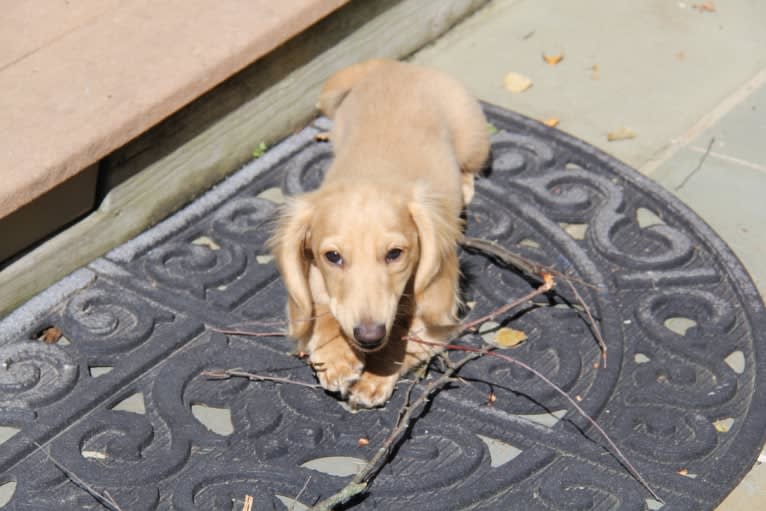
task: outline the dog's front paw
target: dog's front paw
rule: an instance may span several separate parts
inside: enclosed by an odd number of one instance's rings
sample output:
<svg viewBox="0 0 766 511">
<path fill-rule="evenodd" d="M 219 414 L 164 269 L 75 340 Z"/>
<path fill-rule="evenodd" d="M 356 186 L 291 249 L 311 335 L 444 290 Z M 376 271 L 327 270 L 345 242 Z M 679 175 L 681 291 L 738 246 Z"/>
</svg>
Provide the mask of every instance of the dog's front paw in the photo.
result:
<svg viewBox="0 0 766 511">
<path fill-rule="evenodd" d="M 349 392 L 349 401 L 351 405 L 357 408 L 371 408 L 384 405 L 391 395 L 399 376 L 397 373 L 390 375 L 379 375 L 364 371 L 358 381 L 354 383 Z"/>
<path fill-rule="evenodd" d="M 346 396 L 351 385 L 359 379 L 363 370 L 364 362 L 351 348 L 343 350 L 333 350 L 323 349 L 315 351 L 310 355 L 310 362 L 316 373 L 318 379 L 322 387 L 328 391 L 340 393 L 342 396 Z"/>
</svg>

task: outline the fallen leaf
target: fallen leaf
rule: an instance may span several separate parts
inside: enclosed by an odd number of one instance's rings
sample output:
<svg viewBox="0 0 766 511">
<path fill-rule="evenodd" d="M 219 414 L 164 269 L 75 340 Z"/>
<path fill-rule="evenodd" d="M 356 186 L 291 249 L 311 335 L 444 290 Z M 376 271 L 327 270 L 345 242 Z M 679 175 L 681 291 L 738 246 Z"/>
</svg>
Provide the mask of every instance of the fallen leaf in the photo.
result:
<svg viewBox="0 0 766 511">
<path fill-rule="evenodd" d="M 496 126 L 491 123 L 487 123 L 487 126 L 488 134 L 491 136 L 498 132 L 498 130 Z"/>
<path fill-rule="evenodd" d="M 522 331 L 504 327 L 497 331 L 494 338 L 494 342 L 497 346 L 504 347 L 510 347 L 518 345 L 527 339 L 527 335 Z"/>
<path fill-rule="evenodd" d="M 733 418 L 726 418 L 713 422 L 714 427 L 718 432 L 723 433 L 729 432 L 734 422 Z"/>
<path fill-rule="evenodd" d="M 627 140 L 636 138 L 637 134 L 630 129 L 625 127 L 621 127 L 616 130 L 611 132 L 607 134 L 607 140 L 611 142 L 616 141 Z"/>
<path fill-rule="evenodd" d="M 558 64 L 563 60 L 564 56 L 562 53 L 549 55 L 543 52 L 542 56 L 543 60 L 549 65 L 554 66 Z"/>
<path fill-rule="evenodd" d="M 367 438 L 361 437 L 363 438 L 359 438 L 357 444 L 359 447 L 363 447 L 368 445 L 369 444 L 369 440 Z"/>
<path fill-rule="evenodd" d="M 679 470 L 677 472 L 679 475 L 686 476 L 690 473 L 689 472 L 687 468 L 683 468 Z"/>
<path fill-rule="evenodd" d="M 330 133 L 328 132 L 321 132 L 314 135 L 314 140 L 318 142 L 328 142 L 330 139 Z"/>
<path fill-rule="evenodd" d="M 492 406 L 496 402 L 497 398 L 496 394 L 494 392 L 490 392 L 488 396 L 487 400 L 485 403 L 486 406 Z"/>
<path fill-rule="evenodd" d="M 58 327 L 53 326 L 44 330 L 41 334 L 40 339 L 47 344 L 53 344 L 57 342 L 62 337 L 63 333 Z"/>
<path fill-rule="evenodd" d="M 708 12 L 716 12 L 716 9 L 714 4 L 712 1 L 708 1 L 701 4 L 693 4 L 692 7 L 693 8 L 697 10 L 701 13 Z"/>
<path fill-rule="evenodd" d="M 520 93 L 530 88 L 533 83 L 531 79 L 525 76 L 518 73 L 511 72 L 505 75 L 504 81 L 504 85 L 506 89 L 513 93 Z"/>
<path fill-rule="evenodd" d="M 212 238 L 203 235 L 193 240 L 192 244 L 200 246 L 204 246 L 214 251 L 220 250 L 221 246 L 215 242 Z"/>
<path fill-rule="evenodd" d="M 560 123 L 560 119 L 553 117 L 541 121 L 548 127 L 555 128 Z"/>
</svg>

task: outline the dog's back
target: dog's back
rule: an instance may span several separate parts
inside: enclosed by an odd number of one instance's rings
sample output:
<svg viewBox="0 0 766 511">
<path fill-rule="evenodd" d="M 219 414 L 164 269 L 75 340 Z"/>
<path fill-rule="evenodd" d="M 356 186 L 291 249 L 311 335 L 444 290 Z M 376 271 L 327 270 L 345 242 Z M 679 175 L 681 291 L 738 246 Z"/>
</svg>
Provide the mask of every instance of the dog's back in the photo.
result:
<svg viewBox="0 0 766 511">
<path fill-rule="evenodd" d="M 451 197 L 459 197 L 462 183 L 461 172 L 471 179 L 480 170 L 488 155 L 489 143 L 485 118 L 478 103 L 457 80 L 439 71 L 389 60 L 371 60 L 347 68 L 333 75 L 322 89 L 319 105 L 323 113 L 335 120 L 331 137 L 335 152 L 335 161 L 326 178 L 327 183 L 340 179 L 358 178 L 367 179 L 383 179 L 400 182 L 427 181 Z"/>
</svg>

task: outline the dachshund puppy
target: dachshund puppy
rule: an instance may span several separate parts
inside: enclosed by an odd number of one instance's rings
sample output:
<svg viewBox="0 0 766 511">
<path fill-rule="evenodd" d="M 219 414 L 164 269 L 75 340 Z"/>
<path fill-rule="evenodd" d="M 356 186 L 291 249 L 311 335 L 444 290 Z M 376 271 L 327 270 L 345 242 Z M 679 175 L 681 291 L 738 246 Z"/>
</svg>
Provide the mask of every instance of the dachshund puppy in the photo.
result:
<svg viewBox="0 0 766 511">
<path fill-rule="evenodd" d="M 477 101 L 454 79 L 436 70 L 389 60 L 370 60 L 339 71 L 328 80 L 321 91 L 319 107 L 334 123 L 330 136 L 335 156 L 319 189 L 291 199 L 281 213 L 270 245 L 287 289 L 289 333 L 308 354 L 322 386 L 347 398 L 354 407 L 382 406 L 390 396 L 400 375 L 429 359 L 439 349 L 403 339 L 409 332 L 427 341 L 445 343 L 457 326 L 459 268 L 456 248 L 462 233 L 461 210 L 473 197 L 475 174 L 480 171 L 490 151 L 486 120 Z"/>
</svg>

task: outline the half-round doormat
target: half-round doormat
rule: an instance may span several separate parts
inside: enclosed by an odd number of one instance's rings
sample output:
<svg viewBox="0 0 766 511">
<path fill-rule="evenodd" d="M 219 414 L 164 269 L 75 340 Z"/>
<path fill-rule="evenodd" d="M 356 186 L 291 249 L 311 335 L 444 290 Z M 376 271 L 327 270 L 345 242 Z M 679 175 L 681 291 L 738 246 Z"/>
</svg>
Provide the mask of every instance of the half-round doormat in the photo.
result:
<svg viewBox="0 0 766 511">
<path fill-rule="evenodd" d="M 466 213 L 468 235 L 495 241 L 520 255 L 599 288 L 573 283 L 587 309 L 564 279 L 555 290 L 499 318 L 498 324 L 524 333 L 525 342 L 499 351 L 529 364 L 570 394 L 607 432 L 665 503 L 657 502 L 617 458 L 605 440 L 545 382 L 507 361 L 486 357 L 468 363 L 455 382 L 432 398 L 369 488 L 346 508 L 392 510 L 713 509 L 747 472 L 762 447 L 766 426 L 765 351 L 766 316 L 761 298 L 741 264 L 706 224 L 665 190 L 605 154 L 565 134 L 509 112 L 487 106 L 494 127 L 492 169 L 478 181 L 476 198 Z M 0 370 L 0 489 L 8 509 L 110 509 L 109 498 L 125 510 L 242 510 L 249 495 L 253 510 L 304 508 L 339 491 L 377 450 L 400 414 L 408 383 L 401 383 L 386 408 L 352 413 L 333 396 L 313 388 L 238 378 L 218 380 L 201 375 L 205 370 L 228 368 L 305 382 L 316 381 L 306 363 L 289 353 L 293 343 L 281 336 L 285 292 L 265 245 L 269 220 L 282 197 L 316 187 L 331 157 L 331 146 L 313 140 L 327 125 L 319 121 L 277 146 L 177 214 L 45 291 L 0 323 L 2 366 Z M 481 253 L 461 253 L 469 320 L 531 291 L 537 282 Z M 609 350 L 604 368 L 587 311 L 593 315 Z M 211 327 L 278 333 L 257 337 L 223 333 Z"/>
</svg>

